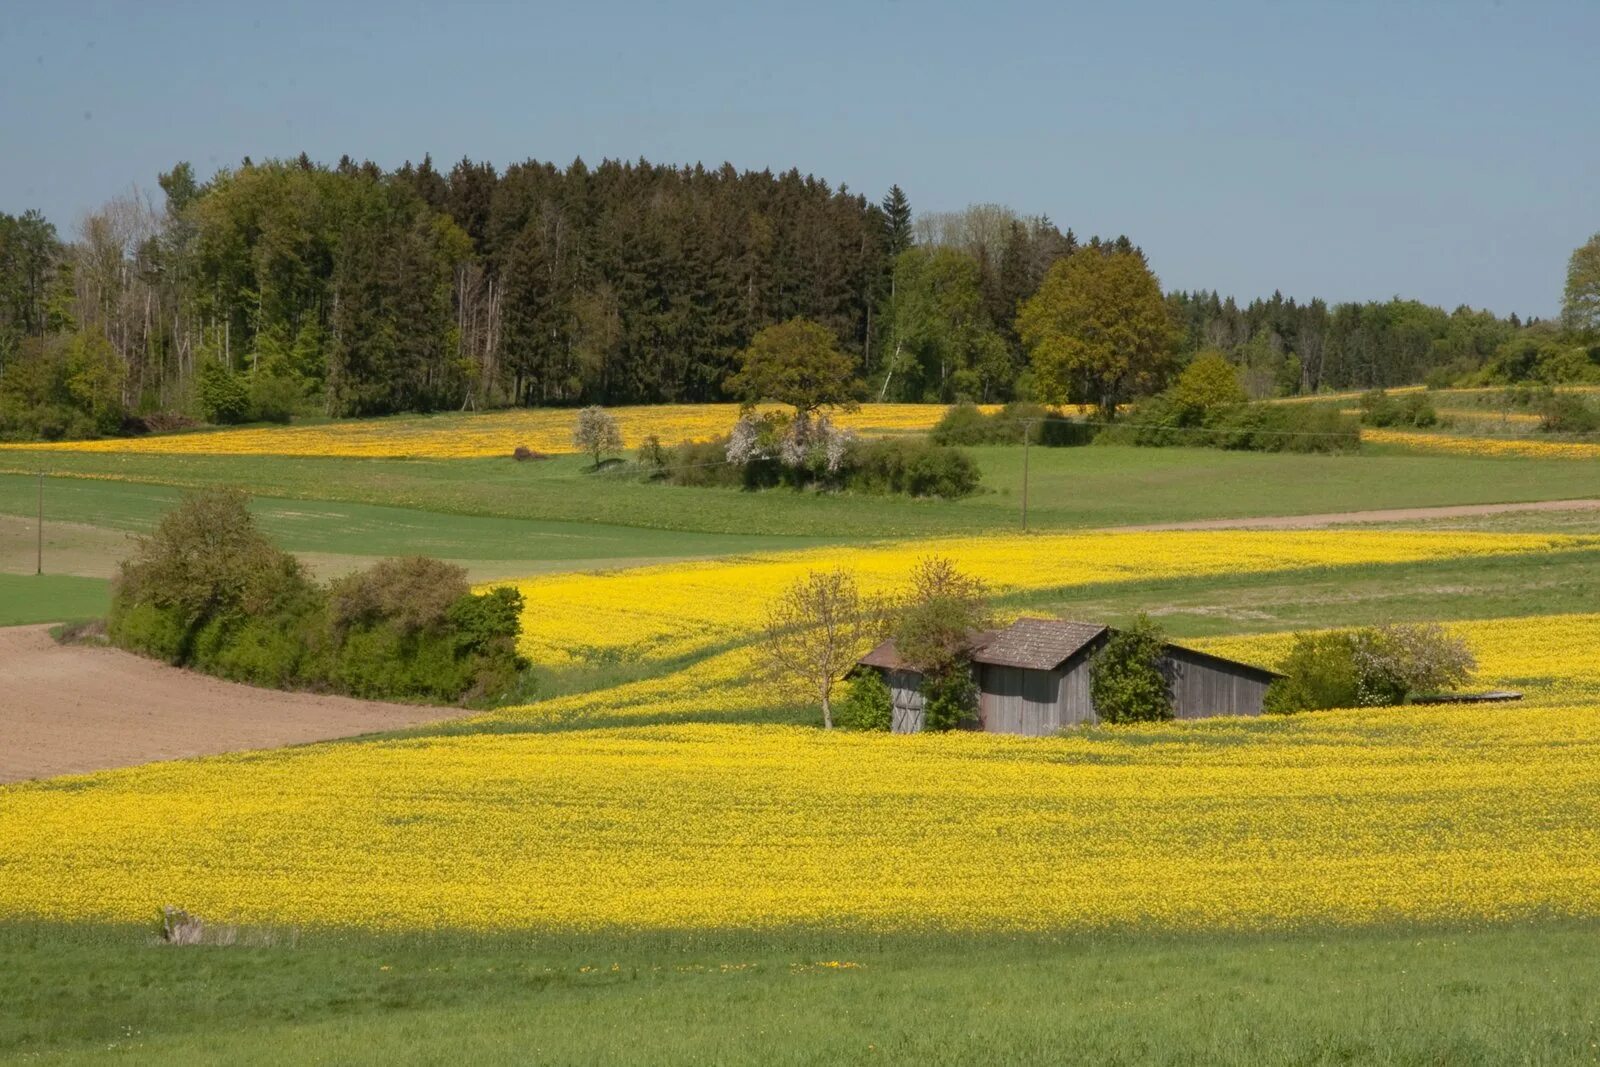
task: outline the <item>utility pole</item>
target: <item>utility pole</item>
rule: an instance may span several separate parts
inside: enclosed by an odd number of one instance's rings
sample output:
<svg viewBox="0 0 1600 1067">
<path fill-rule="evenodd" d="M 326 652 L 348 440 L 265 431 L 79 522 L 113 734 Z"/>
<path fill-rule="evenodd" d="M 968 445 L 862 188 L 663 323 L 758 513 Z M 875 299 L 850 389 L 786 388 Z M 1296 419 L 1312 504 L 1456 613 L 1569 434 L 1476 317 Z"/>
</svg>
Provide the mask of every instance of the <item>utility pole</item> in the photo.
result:
<svg viewBox="0 0 1600 1067">
<path fill-rule="evenodd" d="M 42 575 L 43 526 L 44 516 L 44 475 L 41 470 L 38 475 L 37 492 L 37 528 L 36 551 L 36 576 Z"/>
</svg>

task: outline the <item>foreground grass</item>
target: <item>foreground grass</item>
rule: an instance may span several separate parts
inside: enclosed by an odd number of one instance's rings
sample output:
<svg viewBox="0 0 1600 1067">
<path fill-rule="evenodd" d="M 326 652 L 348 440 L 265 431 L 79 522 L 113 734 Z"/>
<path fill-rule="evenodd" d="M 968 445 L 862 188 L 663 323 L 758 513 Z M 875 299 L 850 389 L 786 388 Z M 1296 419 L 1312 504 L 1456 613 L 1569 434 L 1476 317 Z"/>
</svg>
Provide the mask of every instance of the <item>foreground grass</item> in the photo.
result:
<svg viewBox="0 0 1600 1067">
<path fill-rule="evenodd" d="M 109 607 L 109 582 L 100 579 L 47 575 L 43 576 L 0 574 L 0 626 L 72 621 L 102 617 Z"/>
<path fill-rule="evenodd" d="M 119 1062 L 201 1064 L 263 1062 L 390 1063 L 801 1063 L 1408 1064 L 1593 1063 L 1600 1047 L 1600 929 L 1592 924 L 1553 924 L 1453 932 L 1379 931 L 1319 935 L 1073 938 L 1056 941 L 905 939 L 852 943 L 799 937 L 670 943 L 647 937 L 571 943 L 525 938 L 307 936 L 271 947 L 162 947 L 137 928 L 0 927 L 0 1054 L 42 1063 L 78 1063 L 115 1053 Z"/>
<path fill-rule="evenodd" d="M 584 473 L 586 460 L 569 456 L 530 465 L 499 459 L 424 460 L 132 455 L 59 452 L 0 453 L 0 471 L 22 475 L 41 469 L 57 476 L 179 486 L 234 484 L 266 497 L 389 505 L 436 513 L 746 535 L 784 535 L 858 539 L 1013 529 L 1021 521 L 1022 449 L 993 447 L 972 450 L 982 466 L 985 492 L 961 501 L 690 488 L 641 483 L 630 475 Z M 1600 466 L 1574 460 L 1402 454 L 1335 456 L 1259 454 L 1202 449 L 1097 447 L 1030 450 L 1030 524 L 1036 528 L 1065 528 L 1370 509 L 1576 498 L 1600 495 Z M 652 554 L 630 549 L 621 555 Z"/>
</svg>

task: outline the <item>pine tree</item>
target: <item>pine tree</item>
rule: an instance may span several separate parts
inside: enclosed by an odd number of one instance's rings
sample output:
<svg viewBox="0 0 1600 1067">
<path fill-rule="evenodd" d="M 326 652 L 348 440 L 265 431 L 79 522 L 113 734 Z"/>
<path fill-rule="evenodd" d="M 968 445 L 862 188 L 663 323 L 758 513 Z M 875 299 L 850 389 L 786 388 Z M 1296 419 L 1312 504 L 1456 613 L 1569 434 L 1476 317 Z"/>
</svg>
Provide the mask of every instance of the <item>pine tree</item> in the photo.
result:
<svg viewBox="0 0 1600 1067">
<path fill-rule="evenodd" d="M 892 259 L 912 245 L 912 211 L 908 200 L 902 189 L 895 183 L 882 200 L 881 207 L 885 217 L 885 254 Z"/>
</svg>

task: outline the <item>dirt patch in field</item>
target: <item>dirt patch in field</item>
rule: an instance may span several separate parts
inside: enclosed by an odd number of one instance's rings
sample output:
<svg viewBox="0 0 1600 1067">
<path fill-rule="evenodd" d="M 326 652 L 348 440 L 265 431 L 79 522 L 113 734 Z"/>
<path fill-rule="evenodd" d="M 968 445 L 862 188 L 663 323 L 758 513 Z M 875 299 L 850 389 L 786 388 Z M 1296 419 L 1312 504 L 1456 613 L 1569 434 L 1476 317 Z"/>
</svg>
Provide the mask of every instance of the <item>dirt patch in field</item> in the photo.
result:
<svg viewBox="0 0 1600 1067">
<path fill-rule="evenodd" d="M 279 692 L 231 683 L 175 668 L 111 648 L 56 645 L 45 626 L 0 628 L 0 783 L 92 771 L 170 759 L 309 742 L 394 729 L 448 718 L 459 713 L 447 708 L 380 703 L 333 696 Z"/>
</svg>

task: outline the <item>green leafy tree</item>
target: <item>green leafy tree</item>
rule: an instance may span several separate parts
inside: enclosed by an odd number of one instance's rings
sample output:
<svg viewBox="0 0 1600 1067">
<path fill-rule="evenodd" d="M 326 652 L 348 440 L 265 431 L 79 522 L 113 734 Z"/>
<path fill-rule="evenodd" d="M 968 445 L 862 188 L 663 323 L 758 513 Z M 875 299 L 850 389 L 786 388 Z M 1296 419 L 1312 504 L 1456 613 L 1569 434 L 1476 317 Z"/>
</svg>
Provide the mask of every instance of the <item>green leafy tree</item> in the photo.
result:
<svg viewBox="0 0 1600 1067">
<path fill-rule="evenodd" d="M 1357 706 L 1361 701 L 1361 679 L 1355 656 L 1355 644 L 1349 632 L 1322 632 L 1297 635 L 1290 651 L 1276 667 L 1281 676 L 1269 685 L 1263 707 L 1268 713 L 1285 714 L 1303 711 Z"/>
<path fill-rule="evenodd" d="M 741 357 L 741 370 L 727 381 L 727 388 L 749 405 L 769 400 L 793 406 L 797 417 L 808 417 L 822 408 L 837 407 L 852 411 L 857 405 L 855 398 L 859 385 L 854 378 L 854 361 L 839 349 L 835 336 L 828 328 L 803 318 L 793 318 L 759 331 Z"/>
<path fill-rule="evenodd" d="M 1128 628 L 1114 632 L 1090 662 L 1090 694 L 1096 713 L 1102 722 L 1116 724 L 1159 721 L 1173 718 L 1173 699 L 1170 683 L 1161 667 L 1166 643 L 1164 632 L 1146 615 L 1140 614 Z"/>
<path fill-rule="evenodd" d="M 899 656 L 922 674 L 921 688 L 924 701 L 924 729 L 949 731 L 975 720 L 978 707 L 970 654 L 973 634 L 993 624 L 986 586 L 978 579 L 960 572 L 949 558 L 931 556 L 918 561 L 911 574 L 909 594 L 901 606 L 893 637 Z"/>
<path fill-rule="evenodd" d="M 1187 424 L 1200 424 L 1210 412 L 1244 403 L 1249 399 L 1239 380 L 1237 369 L 1223 354 L 1215 350 L 1208 350 L 1197 355 L 1182 372 L 1166 394 Z"/>
<path fill-rule="evenodd" d="M 957 667 L 965 667 L 972 634 L 991 625 L 992 613 L 986 587 L 982 581 L 959 571 L 949 558 L 930 556 L 917 561 L 910 576 L 910 591 L 900 606 L 894 632 L 896 648 L 901 658 L 925 674 L 943 674 Z"/>
<path fill-rule="evenodd" d="M 951 248 L 911 248 L 895 260 L 894 291 L 888 307 L 887 372 L 881 392 L 915 400 L 949 401 L 955 399 L 986 401 L 999 390 L 1010 386 L 1016 371 L 1004 341 L 991 324 L 983 306 L 982 273 L 975 259 Z"/>
<path fill-rule="evenodd" d="M 103 335 L 96 332 L 85 331 L 74 335 L 67 349 L 67 389 L 73 403 L 89 417 L 97 433 L 111 434 L 119 431 L 125 412 L 123 397 L 126 379 L 126 366 Z"/>
<path fill-rule="evenodd" d="M 1563 321 L 1569 330 L 1586 334 L 1600 332 L 1600 233 L 1596 233 L 1588 241 L 1573 252 L 1569 262 L 1563 302 Z"/>
<path fill-rule="evenodd" d="M 1024 303 L 1018 317 L 1018 332 L 1030 354 L 1036 398 L 1047 403 L 1064 403 L 1079 399 L 1097 404 L 1105 420 L 1113 419 L 1119 403 L 1158 390 L 1170 367 L 1176 336 L 1159 283 L 1137 251 L 1107 251 L 1103 248 L 1085 248 L 1055 263 L 1036 293 Z"/>
<path fill-rule="evenodd" d="M 248 421 L 251 411 L 250 387 L 244 376 L 231 371 L 215 358 L 202 362 L 196 385 L 196 398 L 202 415 L 207 421 L 217 424 L 234 424 Z"/>
</svg>

